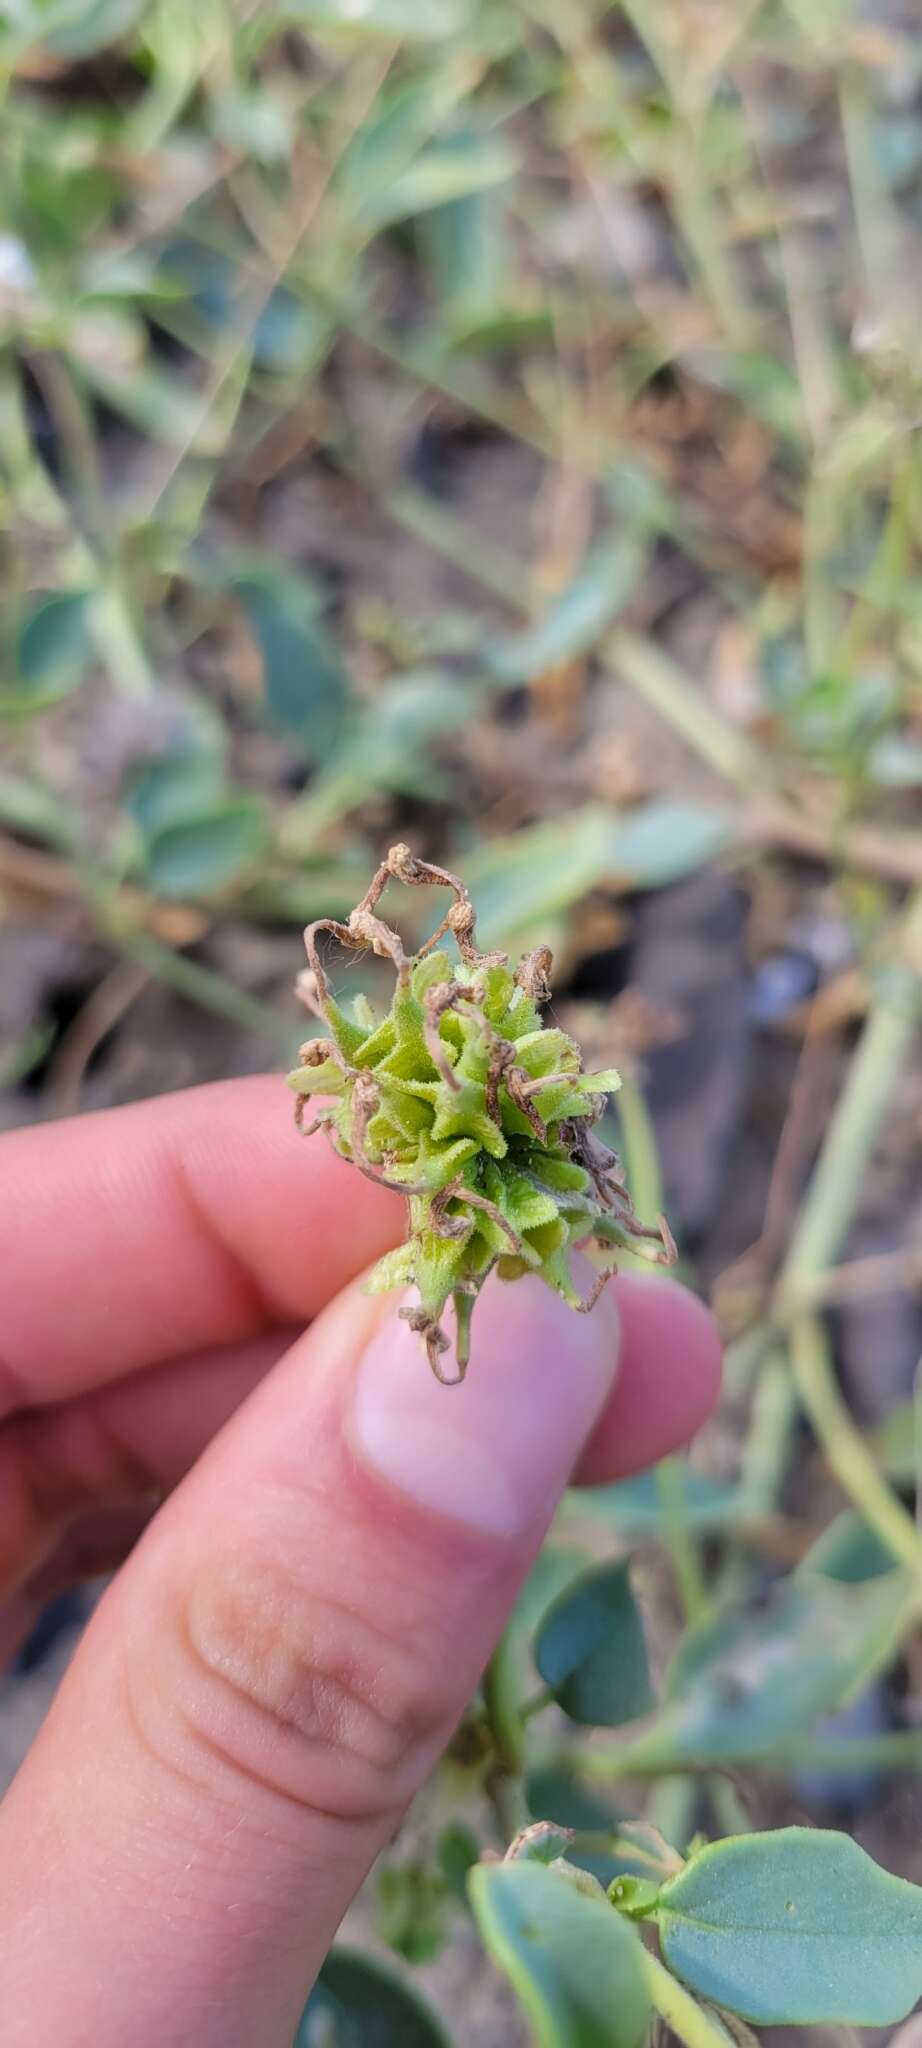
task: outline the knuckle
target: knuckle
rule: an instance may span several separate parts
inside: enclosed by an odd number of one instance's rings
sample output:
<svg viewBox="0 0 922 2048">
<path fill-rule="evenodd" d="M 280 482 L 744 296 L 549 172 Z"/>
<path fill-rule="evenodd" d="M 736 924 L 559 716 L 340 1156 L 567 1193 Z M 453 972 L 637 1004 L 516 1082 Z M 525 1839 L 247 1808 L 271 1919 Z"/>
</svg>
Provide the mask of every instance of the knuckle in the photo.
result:
<svg viewBox="0 0 922 2048">
<path fill-rule="evenodd" d="M 420 1765 L 450 1711 L 421 1680 L 414 1632 L 383 1630 L 367 1612 L 368 1598 L 353 1602 L 323 1583 L 323 1571 L 295 1568 L 287 1557 L 242 1551 L 199 1565 L 174 1593 L 172 1628 L 175 1664 L 170 1684 L 172 1710 L 195 1768 L 248 1780 L 297 1804 L 341 1820 L 367 1820 L 399 1809 L 413 1792 Z"/>
</svg>

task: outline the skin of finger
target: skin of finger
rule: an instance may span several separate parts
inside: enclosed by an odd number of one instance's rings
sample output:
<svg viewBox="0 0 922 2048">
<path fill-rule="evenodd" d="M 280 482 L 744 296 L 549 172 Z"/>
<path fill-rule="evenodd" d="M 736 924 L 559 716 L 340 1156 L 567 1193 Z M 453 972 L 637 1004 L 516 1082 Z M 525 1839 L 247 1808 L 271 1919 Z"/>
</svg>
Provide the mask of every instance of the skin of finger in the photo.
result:
<svg viewBox="0 0 922 2048">
<path fill-rule="evenodd" d="M 289 2043 L 307 1979 L 327 1950 L 345 1906 L 442 1749 L 476 1682 L 543 1531 L 501 1540 L 409 1503 L 356 1460 L 344 1422 L 356 1359 L 389 1305 L 348 1292 L 324 1314 L 225 1429 L 153 1524 L 99 1609 L 0 1817 L 0 1911 L 10 2012 L 27 2006 L 31 2031 L 9 2047 L 92 2025 L 94 2048 L 196 2041 L 200 2048 Z M 104 1769 L 87 1764 L 104 1737 Z"/>
<path fill-rule="evenodd" d="M 356 1467 L 341 1427 L 345 1390 L 361 1340 L 388 1306 L 349 1295 L 298 1345 L 213 1446 L 196 1475 L 159 1517 L 100 1610 L 34 1750 L 0 1815 L 0 1916 L 13 2010 L 29 2014 L 26 2039 L 80 2027 L 81 2000 L 96 2048 L 130 2037 L 142 2048 L 188 2040 L 191 2014 L 200 2044 L 288 2043 L 309 1964 L 325 1952 L 343 1906 L 445 1741 L 535 1546 L 512 1544 L 499 1560 L 493 1543 L 427 1515 L 422 1546 L 419 1519 Z M 301 1653 L 314 1666 L 316 1716 L 327 1729 L 327 1749 L 280 1709 L 275 1673 L 272 1716 L 241 1714 L 240 1674 L 189 1652 L 190 1628 L 199 1633 L 187 1575 L 212 1583 L 208 1546 L 230 1522 L 237 1557 L 263 1556 L 259 1590 L 267 1627 L 250 1651 L 243 1696 L 299 1624 L 278 1611 L 279 1587 L 322 1627 Z M 355 1638 L 369 1627 L 366 1588 L 371 1571 L 377 1621 L 406 1662 L 402 1715 L 413 1723 L 384 1774 L 359 1753 L 346 1784 L 330 1767 L 329 1740 L 341 1741 L 336 1688 L 348 1698 L 350 1661 L 369 1654 Z M 293 1554 L 267 1563 L 261 1521 L 282 1500 L 289 1547 L 293 1500 L 300 1520 Z M 233 1614 L 252 1615 L 252 1587 L 224 1574 L 222 1642 L 238 1642 Z M 239 1472 L 243 1430 L 248 1469 L 268 1458 L 259 1485 Z M 643 1359 L 625 1356 L 625 1377 L 642 1374 Z M 421 1642 L 437 1676 L 419 1677 Z"/>
<path fill-rule="evenodd" d="M 601 1484 L 637 1473 L 687 1444 L 710 1414 L 719 1397 L 722 1367 L 722 1345 L 715 1320 L 706 1306 L 685 1287 L 668 1277 L 625 1273 L 613 1282 L 622 1332 L 621 1368 L 610 1396 L 580 1460 L 576 1478 L 583 1485 Z"/>
<path fill-rule="evenodd" d="M 5 1503 L 0 1538 L 0 1672 L 11 1661 L 34 1624 L 43 1602 L 82 1577 L 117 1568 L 152 1515 L 151 1496 L 166 1493 L 184 1476 L 211 1438 L 288 1348 L 294 1333 L 281 1331 L 240 1346 L 221 1347 L 145 1372 L 72 1402 L 9 1419 L 0 1429 L 0 1495 Z M 722 1349 L 713 1316 L 686 1289 L 662 1276 L 622 1275 L 613 1284 L 622 1326 L 622 1365 L 612 1393 L 581 1459 L 575 1481 L 592 1486 L 630 1475 L 675 1450 L 693 1436 L 717 1401 Z"/>
<path fill-rule="evenodd" d="M 246 1344 L 219 1347 L 148 1370 L 71 1401 L 10 1418 L 0 1426 L 0 1496 L 5 1504 L 0 1532 L 0 1591 L 8 1597 L 48 1558 L 66 1530 L 91 1508 L 110 1508 L 170 1490 L 189 1469 L 215 1433 L 289 1347 L 296 1333 L 280 1330 Z M 665 1278 L 622 1275 L 613 1283 L 622 1326 L 622 1370 L 576 1476 L 585 1484 L 601 1483 L 643 1468 L 689 1440 L 716 1401 L 720 1374 L 720 1344 L 712 1316 L 686 1289 Z"/>
<path fill-rule="evenodd" d="M 301 1325 L 403 1234 L 404 1206 L 396 1196 L 365 1183 L 357 1200 L 355 1170 L 332 1154 L 321 1135 L 303 1140 L 293 1128 L 293 1104 L 279 1075 L 224 1082 L 32 1130 L 12 1131 L 0 1137 L 0 1414 L 66 1398 L 200 1348 L 242 1342 L 276 1325 Z"/>
<path fill-rule="evenodd" d="M 112 1508 L 168 1493 L 188 1471 L 206 1445 L 294 1341 L 296 1330 L 280 1329 L 241 1344 L 217 1347 L 156 1367 L 71 1400 L 18 1413 L 0 1423 L 0 1595 L 9 1596 L 39 1569 L 66 1531 L 91 1509 Z"/>
</svg>

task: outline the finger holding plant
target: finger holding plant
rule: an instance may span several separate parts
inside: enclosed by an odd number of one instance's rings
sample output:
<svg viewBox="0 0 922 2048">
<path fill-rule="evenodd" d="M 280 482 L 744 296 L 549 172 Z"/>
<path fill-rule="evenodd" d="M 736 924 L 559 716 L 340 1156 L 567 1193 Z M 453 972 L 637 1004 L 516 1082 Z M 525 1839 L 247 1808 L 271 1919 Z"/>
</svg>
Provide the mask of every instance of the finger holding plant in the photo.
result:
<svg viewBox="0 0 922 2048">
<path fill-rule="evenodd" d="M 298 1096 L 298 1122 L 311 1096 L 325 1099 L 309 1131 L 325 1130 L 335 1150 L 371 1179 L 405 1195 L 409 1209 L 407 1241 L 378 1262 L 367 1283 L 372 1292 L 413 1285 L 420 1302 L 400 1312 L 422 1336 L 433 1372 L 448 1385 L 462 1379 L 469 1359 L 471 1314 L 483 1283 L 494 1270 L 505 1280 L 533 1272 L 578 1310 L 590 1310 L 613 1269 L 618 1248 L 641 1247 L 657 1262 L 670 1262 L 675 1251 L 664 1219 L 653 1230 L 638 1222 L 618 1159 L 592 1131 L 620 1083 L 614 1069 L 587 1075 L 576 1042 L 541 1016 L 549 990 L 550 951 L 540 946 L 513 966 L 505 953 L 477 950 L 475 910 L 460 878 L 393 846 L 348 921 L 318 920 L 304 934 L 310 967 L 298 985 L 303 997 L 329 1030 L 329 1038 L 309 1039 L 289 1080 Z M 334 998 L 319 954 L 318 937 L 326 931 L 350 949 L 371 949 L 394 965 L 397 982 L 389 1012 L 379 1021 L 361 994 L 348 1014 Z M 432 937 L 409 957 L 398 934 L 378 914 L 379 899 L 391 878 L 412 886 L 442 885 L 453 891 L 453 902 Z M 571 1277 L 570 1254 L 587 1243 L 606 1259 L 587 1298 L 580 1295 Z M 445 1375 L 440 1361 L 450 1345 L 441 1320 L 450 1299 L 455 1313 L 457 1374 Z M 438 946 L 448 933 L 456 941 L 456 961 Z"/>
</svg>

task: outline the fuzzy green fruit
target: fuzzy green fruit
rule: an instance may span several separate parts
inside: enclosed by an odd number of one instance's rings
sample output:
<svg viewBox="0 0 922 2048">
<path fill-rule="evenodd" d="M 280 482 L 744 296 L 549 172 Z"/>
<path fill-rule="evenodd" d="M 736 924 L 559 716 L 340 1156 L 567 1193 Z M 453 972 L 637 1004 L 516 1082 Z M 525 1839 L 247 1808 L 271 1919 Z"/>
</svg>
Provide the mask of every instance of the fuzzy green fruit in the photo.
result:
<svg viewBox="0 0 922 2048">
<path fill-rule="evenodd" d="M 464 1376 L 473 1303 L 492 1269 L 508 1280 L 533 1271 L 577 1309 L 591 1308 L 614 1265 L 609 1260 L 587 1300 L 580 1298 L 570 1276 L 569 1253 L 586 1241 L 609 1250 L 640 1240 L 660 1262 L 673 1256 L 668 1229 L 647 1230 L 636 1218 L 616 1157 L 594 1137 L 591 1127 L 620 1083 L 615 1071 L 586 1075 L 577 1045 L 563 1031 L 544 1025 L 538 1005 L 547 999 L 551 955 L 545 947 L 525 956 L 514 970 L 506 955 L 476 950 L 474 910 L 458 878 L 394 846 L 347 924 L 321 919 L 304 934 L 311 968 L 299 985 L 303 997 L 328 1026 L 330 1037 L 308 1040 L 288 1084 L 297 1092 L 300 1125 L 307 1097 L 327 1097 L 310 1130 L 325 1128 L 336 1150 L 372 1179 L 407 1196 L 410 1228 L 405 1244 L 379 1261 L 367 1284 L 373 1292 L 412 1284 L 420 1306 L 401 1311 L 422 1336 L 437 1377 L 448 1342 L 440 1320 L 450 1297 L 456 1310 L 458 1379 Z M 388 1015 L 377 1022 L 364 996 L 355 999 L 350 1016 L 334 1000 L 316 950 L 320 931 L 331 931 L 348 948 L 369 948 L 394 962 L 398 982 Z M 378 900 L 391 877 L 412 885 L 443 884 L 455 898 L 438 931 L 414 958 L 406 957 L 399 936 L 376 915 Z M 460 959 L 432 949 L 451 931 Z"/>
</svg>

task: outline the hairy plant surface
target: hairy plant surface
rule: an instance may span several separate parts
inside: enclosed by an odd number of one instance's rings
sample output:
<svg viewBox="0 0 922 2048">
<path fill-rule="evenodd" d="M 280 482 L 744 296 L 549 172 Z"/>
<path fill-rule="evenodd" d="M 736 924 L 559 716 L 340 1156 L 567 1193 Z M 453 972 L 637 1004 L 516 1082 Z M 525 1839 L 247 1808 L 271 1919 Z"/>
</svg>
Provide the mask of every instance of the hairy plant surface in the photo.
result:
<svg viewBox="0 0 922 2048">
<path fill-rule="evenodd" d="M 564 1031 L 544 1024 L 539 1006 L 549 998 L 550 951 L 539 947 L 513 967 L 505 953 L 477 951 L 474 909 L 462 882 L 448 871 L 417 859 L 402 843 L 392 848 L 347 923 L 319 919 L 304 934 L 310 966 L 299 985 L 306 1002 L 326 1024 L 331 1036 L 307 1041 L 289 1081 L 298 1094 L 297 1119 L 302 1128 L 305 1101 L 314 1094 L 328 1099 L 308 1129 L 325 1129 L 335 1149 L 373 1180 L 406 1195 L 409 1212 L 408 1240 L 377 1263 L 368 1284 L 375 1292 L 412 1284 L 420 1304 L 400 1311 L 423 1336 L 431 1365 L 442 1380 L 441 1356 L 450 1346 L 440 1321 L 450 1297 L 455 1309 L 457 1378 L 464 1377 L 473 1302 L 491 1271 L 508 1280 L 533 1271 L 577 1309 L 591 1309 L 614 1265 L 607 1261 L 587 1298 L 580 1297 L 570 1273 L 570 1252 L 584 1241 L 609 1253 L 638 1240 L 659 1261 L 672 1258 L 672 1244 L 664 1221 L 653 1231 L 637 1221 L 617 1158 L 591 1130 L 620 1081 L 615 1070 L 584 1074 L 578 1046 Z M 364 995 L 355 998 L 350 1015 L 335 1001 L 319 957 L 317 936 L 329 930 L 348 948 L 371 948 L 394 964 L 397 983 L 389 1013 L 378 1021 Z M 391 877 L 410 885 L 440 884 L 452 889 L 454 901 L 434 936 L 410 958 L 397 934 L 376 914 L 380 896 Z M 447 933 L 456 941 L 457 961 L 438 948 Z"/>
</svg>

